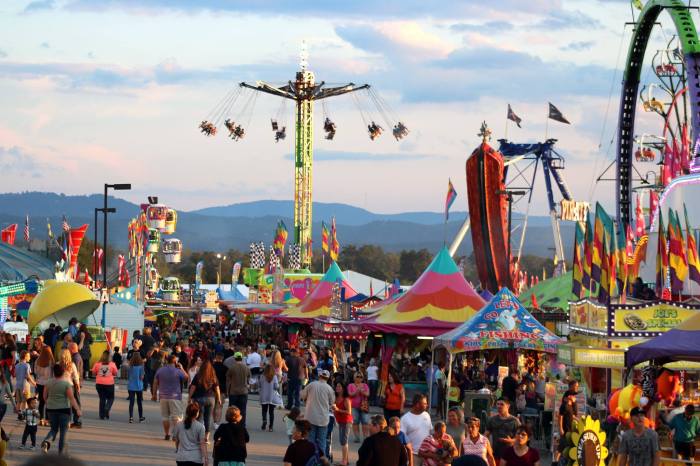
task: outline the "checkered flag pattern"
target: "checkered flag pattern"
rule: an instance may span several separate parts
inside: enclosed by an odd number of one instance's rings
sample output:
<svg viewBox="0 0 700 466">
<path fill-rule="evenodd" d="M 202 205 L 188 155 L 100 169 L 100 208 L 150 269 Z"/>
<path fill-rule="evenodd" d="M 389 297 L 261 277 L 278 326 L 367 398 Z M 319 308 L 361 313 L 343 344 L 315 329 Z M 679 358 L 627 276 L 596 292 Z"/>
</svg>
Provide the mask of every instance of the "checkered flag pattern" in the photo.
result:
<svg viewBox="0 0 700 466">
<path fill-rule="evenodd" d="M 287 259 L 288 263 L 287 268 L 289 269 L 296 270 L 301 269 L 301 249 L 299 244 L 293 244 L 289 246 L 288 258 Z"/>
<path fill-rule="evenodd" d="M 280 266 L 280 259 L 275 250 L 274 251 L 274 246 L 270 245 L 269 256 L 269 270 L 272 271 L 276 270 L 276 268 Z"/>
<path fill-rule="evenodd" d="M 263 241 L 258 243 L 250 243 L 250 268 L 257 269 L 264 268 L 266 260 L 265 255 L 265 247 Z"/>
</svg>

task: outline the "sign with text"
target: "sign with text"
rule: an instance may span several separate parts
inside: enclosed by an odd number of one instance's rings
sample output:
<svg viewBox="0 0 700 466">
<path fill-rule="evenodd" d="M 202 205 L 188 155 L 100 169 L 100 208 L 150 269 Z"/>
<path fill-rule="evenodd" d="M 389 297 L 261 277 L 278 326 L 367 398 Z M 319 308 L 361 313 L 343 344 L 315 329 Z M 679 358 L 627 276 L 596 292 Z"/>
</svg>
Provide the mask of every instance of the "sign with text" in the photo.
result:
<svg viewBox="0 0 700 466">
<path fill-rule="evenodd" d="M 681 323 L 688 318 L 696 314 L 699 310 L 695 309 L 684 308 L 671 304 L 661 303 L 648 307 L 627 309 L 619 308 L 614 310 L 613 332 L 617 334 L 624 333 L 654 333 L 665 332 L 677 327 Z"/>
<path fill-rule="evenodd" d="M 561 220 L 570 221 L 585 222 L 587 213 L 588 213 L 590 207 L 588 202 L 584 202 L 569 200 L 562 200 L 560 204 L 561 210 L 560 216 Z"/>
</svg>

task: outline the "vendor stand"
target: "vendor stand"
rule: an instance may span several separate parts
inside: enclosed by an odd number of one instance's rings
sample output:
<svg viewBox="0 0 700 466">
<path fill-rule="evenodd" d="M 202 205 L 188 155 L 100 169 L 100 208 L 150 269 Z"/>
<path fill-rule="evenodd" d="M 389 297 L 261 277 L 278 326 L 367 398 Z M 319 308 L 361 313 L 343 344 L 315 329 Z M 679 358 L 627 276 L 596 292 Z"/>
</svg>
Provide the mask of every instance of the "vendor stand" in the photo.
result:
<svg viewBox="0 0 700 466">
<path fill-rule="evenodd" d="M 437 337 L 433 341 L 433 349 L 440 347 L 446 348 L 451 356 L 458 353 L 467 352 L 495 350 L 505 350 L 510 352 L 513 357 L 516 352 L 527 351 L 554 354 L 562 340 L 550 331 L 534 318 L 520 302 L 516 296 L 507 288 L 502 288 L 481 310 L 468 321 L 451 331 Z M 464 407 L 465 412 L 473 412 L 472 399 L 477 398 L 483 398 L 482 394 L 467 393 L 464 400 L 470 403 Z M 447 378 L 448 387 L 452 378 L 452 363 L 450 363 Z M 541 424 L 538 414 L 537 427 Z"/>
<path fill-rule="evenodd" d="M 410 289 L 403 293 L 392 297 L 371 308 L 374 313 L 368 317 L 357 321 L 354 325 L 361 325 L 363 329 L 382 334 L 381 367 L 379 393 L 382 393 L 388 378 L 389 370 L 394 352 L 400 353 L 403 348 L 407 347 L 410 341 L 418 345 L 429 342 L 432 338 L 449 331 L 471 318 L 480 309 L 484 306 L 485 302 L 466 280 L 450 255 L 444 246 Z M 409 391 L 427 393 L 430 389 L 424 382 L 410 383 L 403 382 L 409 399 Z"/>
</svg>

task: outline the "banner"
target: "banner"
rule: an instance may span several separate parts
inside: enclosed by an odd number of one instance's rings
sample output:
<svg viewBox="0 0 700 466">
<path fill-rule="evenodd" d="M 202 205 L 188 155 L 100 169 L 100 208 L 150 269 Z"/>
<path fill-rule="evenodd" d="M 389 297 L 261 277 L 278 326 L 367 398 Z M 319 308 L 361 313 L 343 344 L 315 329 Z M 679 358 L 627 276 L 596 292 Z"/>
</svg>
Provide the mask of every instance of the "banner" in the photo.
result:
<svg viewBox="0 0 700 466">
<path fill-rule="evenodd" d="M 199 261 L 196 265 L 195 280 L 195 291 L 198 291 L 201 286 L 202 282 L 202 274 L 204 263 L 203 261 Z"/>
<path fill-rule="evenodd" d="M 236 262 L 233 266 L 232 271 L 232 285 L 235 285 L 234 286 L 238 283 L 241 269 L 241 264 L 240 262 Z"/>
<path fill-rule="evenodd" d="M 1 231 L 1 241 L 10 245 L 14 245 L 15 242 L 16 232 L 18 225 L 16 224 L 12 224 L 7 227 Z"/>
<path fill-rule="evenodd" d="M 70 229 L 70 242 L 71 246 L 70 269 L 69 268 L 72 277 L 76 278 L 79 271 L 78 266 L 78 256 L 81 245 L 86 231 L 89 225 L 85 224 L 78 228 L 74 228 Z"/>
<path fill-rule="evenodd" d="M 649 334 L 662 333 L 677 327 L 681 323 L 698 312 L 697 308 L 680 307 L 670 304 L 664 303 L 660 303 L 652 306 L 628 309 L 617 308 L 612 310 L 613 314 L 613 331 L 615 336 L 632 336 L 627 334 L 635 333 L 639 336 L 646 336 L 639 333 Z"/>
</svg>

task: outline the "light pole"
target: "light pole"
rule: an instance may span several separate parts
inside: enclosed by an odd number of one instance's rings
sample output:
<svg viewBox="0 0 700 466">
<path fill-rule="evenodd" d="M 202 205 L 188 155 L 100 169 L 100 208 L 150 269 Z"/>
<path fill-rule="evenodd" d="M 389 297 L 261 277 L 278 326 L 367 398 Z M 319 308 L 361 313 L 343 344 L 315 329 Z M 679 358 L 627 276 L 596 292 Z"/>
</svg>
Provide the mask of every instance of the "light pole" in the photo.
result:
<svg viewBox="0 0 700 466">
<path fill-rule="evenodd" d="M 104 216 L 103 230 L 103 245 L 104 249 L 103 262 L 103 288 L 108 289 L 107 276 L 107 240 L 108 236 L 107 227 L 107 214 L 116 212 L 116 208 L 108 208 L 108 189 L 119 190 L 130 190 L 132 185 L 128 183 L 118 184 L 110 184 L 104 183 L 104 203 L 102 211 Z M 104 329 L 106 325 L 106 303 L 103 303 L 101 324 Z"/>
<path fill-rule="evenodd" d="M 219 253 L 216 254 L 217 259 L 219 259 L 217 281 L 218 281 L 217 285 L 220 289 L 221 283 L 221 266 L 222 262 L 226 260 L 226 256 L 224 254 L 223 256 Z"/>
</svg>

